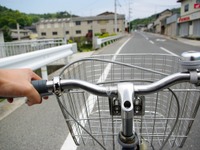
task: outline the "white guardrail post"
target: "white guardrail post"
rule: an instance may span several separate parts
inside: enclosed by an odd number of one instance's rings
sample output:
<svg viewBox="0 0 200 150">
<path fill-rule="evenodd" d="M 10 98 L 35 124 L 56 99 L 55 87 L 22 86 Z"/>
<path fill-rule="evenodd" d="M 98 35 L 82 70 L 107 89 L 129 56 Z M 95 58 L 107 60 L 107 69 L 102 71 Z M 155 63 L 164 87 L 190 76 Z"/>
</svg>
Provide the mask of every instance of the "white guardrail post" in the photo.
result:
<svg viewBox="0 0 200 150">
<path fill-rule="evenodd" d="M 47 79 L 47 70 L 46 65 L 59 59 L 67 57 L 77 52 L 77 44 L 75 43 L 71 44 L 70 44 L 54 47 L 32 52 L 22 54 L 8 57 L 2 58 L 0 60 L 0 68 L 32 68 L 30 69 L 35 70 L 41 68 L 42 68 L 42 75 L 43 79 Z"/>
</svg>

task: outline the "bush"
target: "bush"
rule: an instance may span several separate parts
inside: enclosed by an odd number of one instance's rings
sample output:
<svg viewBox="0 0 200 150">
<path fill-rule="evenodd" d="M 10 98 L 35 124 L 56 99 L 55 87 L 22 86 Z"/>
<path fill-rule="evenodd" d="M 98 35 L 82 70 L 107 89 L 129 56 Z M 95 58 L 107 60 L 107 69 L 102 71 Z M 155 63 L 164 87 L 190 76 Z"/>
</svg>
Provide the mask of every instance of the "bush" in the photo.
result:
<svg viewBox="0 0 200 150">
<path fill-rule="evenodd" d="M 109 33 L 104 33 L 100 36 L 98 37 L 100 38 L 104 38 L 109 36 Z"/>
<path fill-rule="evenodd" d="M 67 41 L 70 45 L 70 43 L 74 43 L 73 40 L 70 39 Z"/>
<path fill-rule="evenodd" d="M 105 38 L 110 36 L 114 36 L 118 34 L 114 33 L 110 34 L 107 32 L 105 33 L 100 34 L 102 33 L 95 33 L 95 36 L 98 36 L 100 38 Z"/>
<path fill-rule="evenodd" d="M 7 26 L 2 26 L 4 27 L 0 29 L 1 30 L 3 31 L 4 38 L 5 42 L 9 42 L 12 41 L 11 32 L 9 27 Z"/>
<path fill-rule="evenodd" d="M 113 33 L 109 36 L 116 36 L 118 34 L 115 33 Z"/>
<path fill-rule="evenodd" d="M 116 34 L 115 33 L 111 34 L 107 33 L 103 33 L 100 37 L 99 35 L 99 38 L 105 38 L 111 36 L 115 36 Z"/>
<path fill-rule="evenodd" d="M 95 33 L 94 35 L 98 37 L 101 36 L 101 33 Z"/>
<path fill-rule="evenodd" d="M 77 48 L 79 52 L 92 51 L 92 42 L 88 42 L 86 37 L 74 37 L 72 40 L 72 38 L 68 40 L 68 43 L 72 42 L 73 44 L 73 42 L 77 43 Z"/>
<path fill-rule="evenodd" d="M 82 44 L 79 48 L 79 51 L 84 52 L 91 51 L 92 49 L 92 44 L 84 44 L 86 43 Z"/>
</svg>

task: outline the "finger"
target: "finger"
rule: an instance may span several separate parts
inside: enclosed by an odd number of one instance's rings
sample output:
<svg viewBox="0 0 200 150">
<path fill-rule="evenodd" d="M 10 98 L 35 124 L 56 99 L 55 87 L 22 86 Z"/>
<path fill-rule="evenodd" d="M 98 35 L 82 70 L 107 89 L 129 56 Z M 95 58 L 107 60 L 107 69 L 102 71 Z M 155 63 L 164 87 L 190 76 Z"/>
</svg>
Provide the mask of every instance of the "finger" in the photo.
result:
<svg viewBox="0 0 200 150">
<path fill-rule="evenodd" d="M 26 104 L 29 106 L 31 106 L 35 104 L 35 103 L 32 102 L 28 99 L 26 99 Z"/>
<path fill-rule="evenodd" d="M 9 103 L 13 103 L 13 98 L 7 98 L 7 100 Z"/>
<path fill-rule="evenodd" d="M 27 99 L 26 102 L 27 105 L 30 106 L 34 105 L 35 104 L 41 104 L 42 103 L 42 99 L 38 102 L 36 103 L 35 99 L 34 101 Z"/>
<path fill-rule="evenodd" d="M 31 80 L 41 80 L 42 78 L 33 72 L 32 72 L 31 76 Z"/>
<path fill-rule="evenodd" d="M 26 92 L 29 94 L 27 96 L 28 100 L 27 104 L 30 106 L 36 104 L 40 104 L 42 101 L 42 99 L 40 95 L 39 94 L 31 84 L 31 89 L 29 91 L 31 92 Z"/>
<path fill-rule="evenodd" d="M 48 96 L 44 96 L 43 99 L 47 100 L 48 98 Z"/>
<path fill-rule="evenodd" d="M 28 106 L 31 106 L 31 104 L 29 100 L 27 98 L 25 102 Z"/>
</svg>

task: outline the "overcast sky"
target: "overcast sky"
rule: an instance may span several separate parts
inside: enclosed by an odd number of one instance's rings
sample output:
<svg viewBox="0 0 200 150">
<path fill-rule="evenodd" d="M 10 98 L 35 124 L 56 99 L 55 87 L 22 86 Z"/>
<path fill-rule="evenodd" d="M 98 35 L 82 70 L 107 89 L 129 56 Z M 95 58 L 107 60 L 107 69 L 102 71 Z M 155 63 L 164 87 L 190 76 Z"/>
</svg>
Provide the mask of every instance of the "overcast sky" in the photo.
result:
<svg viewBox="0 0 200 150">
<path fill-rule="evenodd" d="M 70 12 L 76 15 L 83 16 L 93 16 L 101 13 L 106 11 L 110 11 L 114 12 L 114 0 L 0 0 L 0 5 L 16 10 L 27 13 L 41 13 L 39 14 L 48 13 L 53 13 L 61 11 L 65 11 Z M 127 19 L 129 19 L 129 13 L 130 15 L 131 20 L 138 18 L 142 18 L 147 17 L 153 14 L 158 13 L 166 9 L 168 9 L 180 7 L 180 3 L 177 3 L 177 0 L 116 0 L 117 1 L 117 13 L 124 14 L 125 14 Z"/>
</svg>

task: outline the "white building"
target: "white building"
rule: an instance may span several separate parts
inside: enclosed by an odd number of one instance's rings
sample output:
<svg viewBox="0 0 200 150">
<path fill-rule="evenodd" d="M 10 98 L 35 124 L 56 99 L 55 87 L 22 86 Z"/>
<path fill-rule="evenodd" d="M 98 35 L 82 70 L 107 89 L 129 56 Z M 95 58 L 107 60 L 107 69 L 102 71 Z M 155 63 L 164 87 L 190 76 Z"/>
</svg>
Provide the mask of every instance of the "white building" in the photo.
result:
<svg viewBox="0 0 200 150">
<path fill-rule="evenodd" d="M 77 37 L 86 36 L 87 33 L 106 33 L 106 32 L 110 34 L 114 33 L 114 27 L 115 29 L 114 20 L 114 13 L 106 12 L 96 16 L 86 17 L 79 17 L 67 18 L 57 19 L 41 20 L 41 21 L 37 23 L 36 28 L 38 34 L 38 38 L 64 38 L 68 39 L 71 37 Z M 117 18 L 117 32 L 123 32 L 125 29 L 125 15 L 119 15 L 118 13 Z"/>
<path fill-rule="evenodd" d="M 181 2 L 181 15 L 178 19 L 179 28 L 179 36 L 184 37 L 196 38 L 200 38 L 200 0 L 179 0 L 176 2 Z"/>
</svg>

